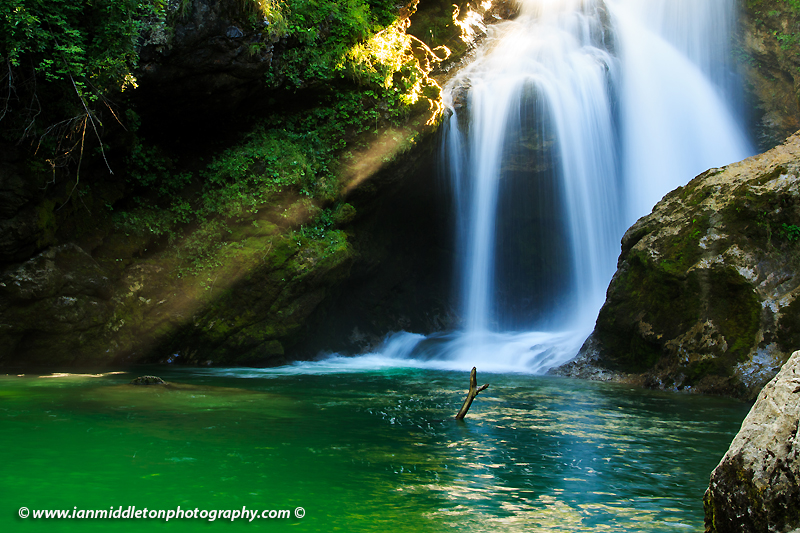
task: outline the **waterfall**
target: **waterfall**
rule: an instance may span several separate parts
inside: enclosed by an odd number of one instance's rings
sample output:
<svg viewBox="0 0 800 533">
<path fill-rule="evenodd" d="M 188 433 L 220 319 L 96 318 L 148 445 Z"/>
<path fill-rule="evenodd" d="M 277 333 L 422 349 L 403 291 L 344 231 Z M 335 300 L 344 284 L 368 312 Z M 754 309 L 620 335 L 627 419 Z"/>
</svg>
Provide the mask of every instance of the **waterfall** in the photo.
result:
<svg viewBox="0 0 800 533">
<path fill-rule="evenodd" d="M 663 195 L 705 170 L 743 159 L 752 153 L 737 112 L 737 87 L 728 65 L 728 45 L 736 17 L 736 0 L 522 0 L 519 18 L 491 26 L 475 60 L 444 88 L 452 111 L 445 128 L 442 157 L 455 200 L 455 230 L 458 260 L 455 268 L 463 326 L 457 331 L 430 337 L 401 333 L 387 340 L 384 354 L 461 369 L 474 364 L 485 370 L 543 371 L 572 357 L 592 328 L 616 265 L 621 235 L 637 218 L 647 213 Z"/>
<path fill-rule="evenodd" d="M 466 332 L 531 327 L 520 314 L 562 322 L 567 315 L 576 320 L 585 308 L 589 320 L 598 308 L 613 267 L 619 235 L 625 230 L 620 208 L 617 135 L 614 121 L 611 90 L 617 75 L 617 60 L 608 52 L 608 37 L 599 8 L 591 4 L 580 10 L 571 3 L 530 3 L 517 22 L 495 29 L 489 51 L 451 84 L 470 83 L 467 101 L 468 135 L 460 131 L 458 112 L 450 120 L 448 134 L 466 142 L 465 149 L 447 155 L 464 160 L 452 166 L 461 170 L 450 177 L 459 193 L 457 229 L 463 282 L 461 289 Z M 532 252 L 565 256 L 551 270 L 547 284 L 564 287 L 541 301 L 547 311 L 525 301 L 524 284 L 513 283 L 515 254 L 538 242 L 546 249 Z M 513 222 L 518 213 L 498 208 L 498 195 L 536 202 L 540 194 L 547 195 L 549 222 L 531 236 L 533 241 L 499 248 L 514 232 L 526 231 Z M 522 159 L 525 168 L 508 168 L 509 159 Z M 505 265 L 506 276 L 495 276 L 495 262 Z M 511 218 L 511 224 L 498 230 L 496 219 Z M 547 243 L 556 235 L 565 242 L 560 248 Z M 500 301 L 492 297 L 499 291 L 505 295 Z M 531 205 L 521 205 L 522 218 Z M 511 277 L 511 286 L 497 283 Z M 516 317 L 500 311 L 514 309 Z M 587 307 L 587 297 L 597 299 Z M 545 273 L 527 272 L 534 277 Z M 532 128 L 540 135 L 530 136 Z M 559 220 L 562 227 L 551 227 Z M 547 257 L 537 262 L 547 264 Z"/>
</svg>

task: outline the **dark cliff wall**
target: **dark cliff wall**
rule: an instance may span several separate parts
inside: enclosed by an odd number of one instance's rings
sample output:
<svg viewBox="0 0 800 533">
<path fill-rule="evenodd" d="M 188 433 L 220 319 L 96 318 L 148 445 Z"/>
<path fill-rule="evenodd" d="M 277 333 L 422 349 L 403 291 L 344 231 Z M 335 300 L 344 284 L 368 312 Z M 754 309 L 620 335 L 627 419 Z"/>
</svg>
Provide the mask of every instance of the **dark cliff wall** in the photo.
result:
<svg viewBox="0 0 800 533">
<path fill-rule="evenodd" d="M 795 134 L 782 145 L 767 152 L 720 169 L 712 169 L 665 196 L 648 215 L 640 219 L 624 235 L 617 270 L 610 285 L 594 331 L 577 359 L 559 371 L 568 375 L 594 375 L 602 379 L 622 379 L 669 390 L 687 390 L 752 398 L 771 379 L 798 344 L 797 299 L 800 289 L 800 135 Z M 592 371 L 592 366 L 619 372 L 625 376 Z"/>
<path fill-rule="evenodd" d="M 137 22 L 125 30 L 130 41 L 119 63 L 129 69 L 106 88 L 74 102 L 67 81 L 88 79 L 85 72 L 72 71 L 46 86 L 83 114 L 65 130 L 71 145 L 48 145 L 66 151 L 58 162 L 27 134 L 4 137 L 0 173 L 0 365 L 100 364 L 109 362 L 180 361 L 191 363 L 276 364 L 331 348 L 359 350 L 391 330 L 407 326 L 426 331 L 446 326 L 446 284 L 441 279 L 451 265 L 444 239 L 447 215 L 436 207 L 436 174 L 432 157 L 442 107 L 435 75 L 444 76 L 469 49 L 452 17 L 453 4 L 431 1 L 399 6 L 387 1 L 270 3 L 233 0 L 189 0 L 130 12 Z M 40 14 L 54 7 L 39 0 L 24 0 L 24 8 Z M 79 31 L 93 31 L 94 17 L 70 19 Z M 49 52 L 30 50 L 20 61 L 37 62 Z M 73 9 L 91 13 L 94 4 L 78 1 Z M 24 86 L 8 77 L 6 95 Z M 513 14 L 513 9 L 501 3 L 492 13 Z M 121 10 L 136 3 L 113 0 Z M 4 103 L 19 111 L 16 99 Z M 439 45 L 449 42 L 450 56 Z"/>
<path fill-rule="evenodd" d="M 762 150 L 773 147 L 800 128 L 800 4 L 791 0 L 743 0 L 741 23 L 735 45 L 734 54 L 745 82 L 754 122 L 756 139 Z"/>
</svg>

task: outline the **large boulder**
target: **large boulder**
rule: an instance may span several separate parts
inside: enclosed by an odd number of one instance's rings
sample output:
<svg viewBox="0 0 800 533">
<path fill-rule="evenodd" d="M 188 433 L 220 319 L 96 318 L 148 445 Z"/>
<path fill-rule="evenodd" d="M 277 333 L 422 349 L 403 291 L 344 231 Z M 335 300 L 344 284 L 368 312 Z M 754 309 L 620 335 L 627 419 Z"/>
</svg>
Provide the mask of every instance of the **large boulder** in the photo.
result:
<svg viewBox="0 0 800 533">
<path fill-rule="evenodd" d="M 55 364 L 70 363 L 83 351 L 101 354 L 105 351 L 102 343 L 96 342 L 94 332 L 101 329 L 112 315 L 112 287 L 106 273 L 90 255 L 72 242 L 59 246 L 51 247 L 27 261 L 0 271 L 0 364 L 12 363 L 16 354 L 25 353 L 30 363 L 45 361 Z"/>
<path fill-rule="evenodd" d="M 565 373 L 580 376 L 587 364 L 625 374 L 649 387 L 671 390 L 689 390 L 751 398 L 772 378 L 800 340 L 800 164 L 800 133 L 773 150 L 723 168 L 712 169 L 665 196 L 648 215 L 637 221 L 624 235 L 617 270 L 610 285 L 594 331 L 578 359 Z"/>
<path fill-rule="evenodd" d="M 722 460 L 712 473 L 709 487 L 704 496 L 706 531 L 712 533 L 727 533 L 786 532 L 800 528 L 800 351 L 796 351 L 790 358 L 776 377 L 765 386 Z"/>
</svg>

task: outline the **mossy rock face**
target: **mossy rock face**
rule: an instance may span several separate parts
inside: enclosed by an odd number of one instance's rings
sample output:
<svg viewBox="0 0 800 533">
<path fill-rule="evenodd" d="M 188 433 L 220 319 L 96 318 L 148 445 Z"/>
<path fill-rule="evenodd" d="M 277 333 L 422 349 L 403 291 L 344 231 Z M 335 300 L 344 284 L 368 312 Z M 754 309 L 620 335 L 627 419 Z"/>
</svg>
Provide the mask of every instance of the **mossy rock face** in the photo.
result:
<svg viewBox="0 0 800 533">
<path fill-rule="evenodd" d="M 375 337 L 409 325 L 419 330 L 445 327 L 444 311 L 428 314 L 446 285 L 438 272 L 451 262 L 432 227 L 445 227 L 438 205 L 430 200 L 435 166 L 430 161 L 442 116 L 430 114 L 439 108 L 439 88 L 428 79 L 418 103 L 406 110 L 397 95 L 333 72 L 331 61 L 303 63 L 302 57 L 323 57 L 346 50 L 328 46 L 331 36 L 349 47 L 395 19 L 411 16 L 418 4 L 324 2 L 322 8 L 342 14 L 381 10 L 380 24 L 337 38 L 339 29 L 361 21 L 334 17 L 308 27 L 305 40 L 281 34 L 279 18 L 260 19 L 253 2 L 196 0 L 165 5 L 167 21 L 146 20 L 140 42 L 139 89 L 126 91 L 120 115 L 127 129 L 103 136 L 104 156 L 88 157 L 97 147 L 87 145 L 78 183 L 75 166 L 60 170 L 56 182 L 50 166 L 17 148 L 0 150 L 0 365 L 29 365 L 175 362 L 194 364 L 278 364 L 298 355 L 297 344 L 312 336 L 325 314 L 346 320 L 328 339 L 366 323 Z M 453 28 L 451 2 L 424 2 L 431 17 L 421 24 L 423 34 L 435 37 L 437 24 Z M 492 21 L 514 13 L 515 3 L 502 1 L 487 9 L 474 0 L 469 5 Z M 300 8 L 321 14 L 315 3 L 264 5 L 303 18 Z M 437 81 L 454 72 L 458 49 L 449 62 L 435 62 Z M 433 59 L 416 41 L 405 52 L 424 62 Z M 263 188 L 248 181 L 268 168 L 276 172 Z M 398 87 L 410 79 L 411 61 L 393 78 Z M 443 33 L 427 42 L 433 49 L 455 34 Z M 325 345 L 303 348 L 304 357 L 330 347 Z M 280 137 L 272 135 L 274 124 L 280 124 Z M 468 2 L 459 2 L 464 20 Z M 461 53 L 469 48 L 456 37 Z M 320 122 L 336 126 L 330 132 Z M 361 283 L 370 275 L 374 284 Z"/>
<path fill-rule="evenodd" d="M 329 289 L 347 278 L 355 254 L 345 234 L 331 229 L 323 240 L 278 235 L 254 247 L 231 245 L 222 250 L 220 261 L 195 274 L 180 275 L 180 257 L 170 250 L 145 258 L 136 253 L 136 244 L 147 246 L 147 241 L 132 240 L 129 248 L 112 246 L 120 240 L 110 239 L 111 246 L 99 249 L 100 263 L 74 243 L 54 247 L 0 274 L 0 364 L 49 365 L 173 360 L 190 364 L 227 363 L 278 364 L 286 361 L 284 346 L 292 343 L 318 305 L 328 296 Z M 109 260 L 116 254 L 121 261 Z"/>
<path fill-rule="evenodd" d="M 604 368 L 626 374 L 650 387 L 674 390 L 690 390 L 752 398 L 775 373 L 800 340 L 800 323 L 797 311 L 800 288 L 800 243 L 792 233 L 800 224 L 800 136 L 794 135 L 781 147 L 722 169 L 711 169 L 665 197 L 648 216 L 642 218 L 627 231 L 622 241 L 622 254 L 587 350 L 594 351 L 591 359 Z"/>
<path fill-rule="evenodd" d="M 26 353 L 28 363 L 72 363 L 77 355 L 86 352 L 95 354 L 90 360 L 101 358 L 106 349 L 92 332 L 102 327 L 112 314 L 113 285 L 101 267 L 85 251 L 72 243 L 48 249 L 22 264 L 7 269 L 0 274 L 0 344 L 0 363 L 11 363 L 17 353 Z"/>
<path fill-rule="evenodd" d="M 764 150 L 775 146 L 800 128 L 800 102 L 797 89 L 800 85 L 800 17 L 800 8 L 796 3 L 785 0 L 748 0 L 742 4 L 740 27 L 736 37 L 734 56 L 737 60 L 739 70 L 745 83 L 745 90 L 759 147 Z"/>
</svg>

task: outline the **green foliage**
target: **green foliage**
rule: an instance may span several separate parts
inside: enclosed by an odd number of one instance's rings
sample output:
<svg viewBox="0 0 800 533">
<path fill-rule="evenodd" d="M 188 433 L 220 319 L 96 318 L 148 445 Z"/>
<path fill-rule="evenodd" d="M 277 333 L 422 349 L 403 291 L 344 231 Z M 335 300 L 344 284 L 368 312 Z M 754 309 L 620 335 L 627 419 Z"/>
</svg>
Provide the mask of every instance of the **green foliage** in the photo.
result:
<svg viewBox="0 0 800 533">
<path fill-rule="evenodd" d="M 340 74 L 342 61 L 352 46 L 380 31 L 395 20 L 396 8 L 391 0 L 288 0 L 284 5 L 283 11 L 284 33 L 289 41 L 302 45 L 292 47 L 283 54 L 278 68 L 269 73 L 267 81 L 270 85 L 279 85 L 285 80 L 294 88 L 336 79 Z"/>
<path fill-rule="evenodd" d="M 777 40 L 779 41 L 781 50 L 787 51 L 794 45 L 800 44 L 800 34 L 787 34 L 775 31 L 775 35 Z"/>
<path fill-rule="evenodd" d="M 137 86 L 132 72 L 138 58 L 137 40 L 145 24 L 164 10 L 164 0 L 7 0 L 0 3 L 0 60 L 5 64 L 5 72 L 0 81 L 0 134 L 5 141 L 19 143 L 27 139 L 32 151 L 48 163 L 55 179 L 57 169 L 63 168 L 79 182 L 81 164 L 85 157 L 96 153 L 106 159 L 103 136 L 109 125 L 120 121 L 119 94 L 127 88 Z"/>
<path fill-rule="evenodd" d="M 155 9 L 154 5 L 141 3 L 136 0 L 7 0 L 3 3 L 5 12 L 2 21 L 2 56 L 13 67 L 20 67 L 27 57 L 33 64 L 34 69 L 48 81 L 63 80 L 71 76 L 83 78 L 84 85 L 90 79 L 96 87 L 101 87 L 110 82 L 121 86 L 135 58 L 134 46 L 139 27 L 131 14 L 140 9 Z"/>
<path fill-rule="evenodd" d="M 785 238 L 790 242 L 794 242 L 800 239 L 800 228 L 796 225 L 791 225 L 783 223 L 779 232 L 780 235 Z"/>
<path fill-rule="evenodd" d="M 174 213 L 168 210 L 141 206 L 131 209 L 113 213 L 113 219 L 116 226 L 122 231 L 129 235 L 146 236 L 152 235 L 157 236 L 167 235 L 173 241 L 176 236 L 176 223 L 178 222 Z"/>
<path fill-rule="evenodd" d="M 268 119 L 248 135 L 244 142 L 216 156 L 203 174 L 205 179 L 204 200 L 207 212 L 230 216 L 239 212 L 253 212 L 269 200 L 272 194 L 291 191 L 307 197 L 319 197 L 331 199 L 338 191 L 335 177 L 331 167 L 336 151 L 344 145 L 344 141 L 332 138 L 331 131 L 337 129 L 321 122 L 326 114 L 311 110 L 300 115 L 286 115 Z"/>
<path fill-rule="evenodd" d="M 261 32 L 282 38 L 286 46 L 276 59 L 266 85 L 278 88 L 322 87 L 304 109 L 275 113 L 261 120 L 237 145 L 216 154 L 204 168 L 185 169 L 177 158 L 139 136 L 140 119 L 131 109 L 119 109 L 111 101 L 125 103 L 120 92 L 137 85 L 133 73 L 138 61 L 138 46 L 154 36 L 170 36 L 170 27 L 186 16 L 191 5 L 187 0 L 6 0 L 0 8 L 0 55 L 9 70 L 0 87 L 0 117 L 8 141 L 27 136 L 39 143 L 45 137 L 45 151 L 62 154 L 64 167 L 78 160 L 74 154 L 94 128 L 100 130 L 93 139 L 101 143 L 103 121 L 123 119 L 127 129 L 125 164 L 114 169 L 130 185 L 123 205 L 108 206 L 117 229 L 148 239 L 165 237 L 181 256 L 181 272 L 196 274 L 219 260 L 219 254 L 242 239 L 232 237 L 232 228 L 263 219 L 265 209 L 272 216 L 284 207 L 285 219 L 272 222 L 293 228 L 301 247 L 313 242 L 315 249 L 334 250 L 346 245 L 346 237 L 334 228 L 354 215 L 352 206 L 338 206 L 340 159 L 346 147 L 358 148 L 362 135 L 404 122 L 421 99 L 438 96 L 438 87 L 430 81 L 414 57 L 404 25 L 395 23 L 398 8 L 392 0 L 238 0 L 238 10 Z M 246 52 L 258 55 L 270 40 L 250 44 Z"/>
<path fill-rule="evenodd" d="M 301 225 L 300 233 L 304 238 L 321 240 L 325 238 L 329 230 L 334 226 L 335 220 L 334 215 L 331 209 L 325 209 L 320 211 L 313 221 L 307 225 Z"/>
<path fill-rule="evenodd" d="M 218 252 L 229 244 L 224 237 L 231 232 L 221 219 L 220 220 L 206 221 L 186 237 L 178 249 L 179 255 L 183 260 L 178 270 L 178 276 L 197 275 L 205 269 L 222 266 L 221 258 Z"/>
<path fill-rule="evenodd" d="M 299 113 L 274 115 L 266 119 L 245 138 L 244 142 L 216 156 L 202 174 L 204 186 L 201 206 L 197 209 L 200 217 L 220 216 L 231 217 L 257 212 L 268 205 L 275 193 L 294 192 L 303 197 L 316 199 L 324 203 L 333 201 L 338 196 L 340 184 L 337 175 L 339 154 L 348 144 L 348 140 L 370 131 L 380 122 L 400 123 L 408 114 L 408 108 L 398 91 L 383 88 L 376 90 L 341 90 L 323 97 L 319 105 Z"/>
<path fill-rule="evenodd" d="M 167 156 L 163 155 L 157 147 L 144 144 L 137 139 L 131 148 L 128 160 L 128 173 L 130 180 L 139 186 L 155 192 L 163 197 L 175 194 L 187 186 L 191 181 L 192 177 L 190 173 L 176 171 L 174 160 Z"/>
<path fill-rule="evenodd" d="M 0 57 L 7 67 L 0 92 L 4 109 L 2 117 L 12 122 L 4 127 L 6 136 L 12 138 L 22 135 L 38 136 L 51 125 L 71 116 L 92 112 L 92 104 L 135 83 L 130 72 L 137 60 L 135 46 L 142 22 L 138 16 L 164 8 L 155 0 L 5 0 L 0 8 Z"/>
</svg>

